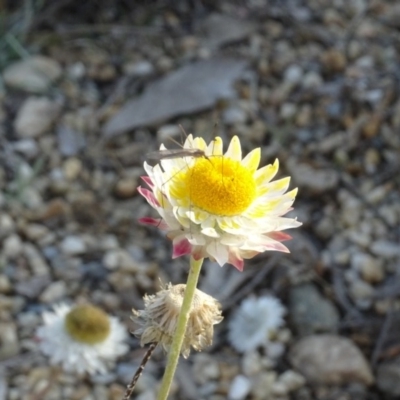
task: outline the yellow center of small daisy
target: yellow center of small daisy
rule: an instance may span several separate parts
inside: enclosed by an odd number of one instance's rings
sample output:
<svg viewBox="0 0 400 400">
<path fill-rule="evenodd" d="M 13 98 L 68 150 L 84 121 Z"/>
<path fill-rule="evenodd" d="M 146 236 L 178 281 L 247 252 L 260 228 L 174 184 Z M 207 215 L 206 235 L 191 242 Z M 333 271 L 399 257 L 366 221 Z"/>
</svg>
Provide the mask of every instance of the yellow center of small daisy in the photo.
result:
<svg viewBox="0 0 400 400">
<path fill-rule="evenodd" d="M 71 337 L 78 342 L 92 345 L 103 342 L 108 336 L 111 330 L 110 321 L 108 315 L 100 309 L 91 305 L 81 305 L 72 309 L 65 317 L 65 326 L 66 330 Z"/>
<path fill-rule="evenodd" d="M 246 210 L 256 197 L 256 183 L 251 172 L 243 166 L 240 162 L 221 156 L 196 159 L 193 165 L 184 171 L 181 177 L 184 179 L 186 188 L 186 196 L 190 196 L 191 203 L 202 210 L 214 215 L 229 216 L 239 215 Z"/>
</svg>

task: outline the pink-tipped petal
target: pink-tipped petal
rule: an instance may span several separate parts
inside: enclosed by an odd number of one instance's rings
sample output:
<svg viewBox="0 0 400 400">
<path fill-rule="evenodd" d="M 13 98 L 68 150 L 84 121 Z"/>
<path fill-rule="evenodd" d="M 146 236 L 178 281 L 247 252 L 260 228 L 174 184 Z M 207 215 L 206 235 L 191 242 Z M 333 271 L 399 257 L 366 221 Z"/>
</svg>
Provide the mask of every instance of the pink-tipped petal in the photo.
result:
<svg viewBox="0 0 400 400">
<path fill-rule="evenodd" d="M 264 248 L 264 250 L 269 251 L 278 251 L 286 253 L 290 253 L 289 249 L 285 246 L 279 242 L 271 241 L 271 242 L 267 244 Z"/>
<path fill-rule="evenodd" d="M 232 248 L 231 251 L 229 253 L 229 257 L 228 262 L 234 266 L 235 268 L 241 272 L 243 271 L 244 265 L 244 260 L 238 255 L 236 251 L 232 251 L 234 250 Z"/>
<path fill-rule="evenodd" d="M 150 177 L 148 176 L 141 176 L 141 178 L 151 189 L 155 186 L 154 185 Z"/>
<path fill-rule="evenodd" d="M 279 242 L 286 241 L 292 239 L 292 236 L 283 232 L 277 231 L 275 232 L 270 232 L 268 233 L 268 237 Z"/>
<path fill-rule="evenodd" d="M 165 222 L 165 221 L 161 219 L 157 219 L 149 217 L 144 217 L 137 220 L 142 224 L 154 226 L 160 229 L 161 230 L 168 230 L 169 228 L 169 227 Z"/>
<path fill-rule="evenodd" d="M 142 187 L 138 187 L 138 191 L 147 201 L 150 205 L 154 208 L 160 207 L 160 205 L 156 198 L 154 196 L 153 192 L 147 189 Z"/>
<path fill-rule="evenodd" d="M 174 259 L 187 254 L 191 254 L 192 248 L 192 246 L 186 238 L 180 237 L 179 238 L 175 238 L 173 241 L 173 253 L 172 258 Z"/>
</svg>

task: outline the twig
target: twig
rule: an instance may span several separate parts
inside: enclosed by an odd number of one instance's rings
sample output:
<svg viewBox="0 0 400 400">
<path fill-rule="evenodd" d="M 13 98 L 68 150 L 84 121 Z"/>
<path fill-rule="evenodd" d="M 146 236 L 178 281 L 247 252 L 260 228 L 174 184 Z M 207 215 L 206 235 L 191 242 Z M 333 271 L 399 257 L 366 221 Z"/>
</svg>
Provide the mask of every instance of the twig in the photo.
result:
<svg viewBox="0 0 400 400">
<path fill-rule="evenodd" d="M 344 287 L 343 278 L 341 274 L 337 265 L 333 265 L 332 273 L 333 283 L 333 288 L 337 302 L 351 315 L 359 319 L 362 319 L 362 315 L 359 310 L 354 307 L 353 306 L 347 297 Z"/>
<path fill-rule="evenodd" d="M 129 400 L 131 396 L 136 384 L 142 373 L 147 363 L 151 357 L 158 343 L 151 343 L 148 349 L 143 358 L 141 363 L 136 372 L 132 378 L 131 382 L 128 385 L 124 396 L 122 400 Z"/>
<path fill-rule="evenodd" d="M 371 364 L 374 369 L 375 367 L 377 362 L 388 332 L 392 322 L 393 312 L 393 297 L 390 301 L 389 309 L 388 309 L 384 322 L 380 331 L 379 336 L 376 342 L 376 344 L 372 353 L 371 360 Z"/>
<path fill-rule="evenodd" d="M 390 232 L 392 228 L 385 218 L 381 215 L 377 208 L 364 198 L 364 197 L 355 187 L 355 186 L 342 171 L 340 174 L 340 183 L 352 194 L 367 208 L 371 211 L 371 213 L 383 223 Z"/>
<path fill-rule="evenodd" d="M 239 290 L 232 296 L 227 300 L 222 302 L 223 307 L 224 311 L 230 308 L 243 298 L 249 293 L 253 291 L 254 287 L 258 284 L 263 281 L 263 280 L 271 271 L 276 265 L 280 257 L 279 255 L 273 255 L 268 261 L 266 265 L 263 265 L 247 284 Z"/>
</svg>

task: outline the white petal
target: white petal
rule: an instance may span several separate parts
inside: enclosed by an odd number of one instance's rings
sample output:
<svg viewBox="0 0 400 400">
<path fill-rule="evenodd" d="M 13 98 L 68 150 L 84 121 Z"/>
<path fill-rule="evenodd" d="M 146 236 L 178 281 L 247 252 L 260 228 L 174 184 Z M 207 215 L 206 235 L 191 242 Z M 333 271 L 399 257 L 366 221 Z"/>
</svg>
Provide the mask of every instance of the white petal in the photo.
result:
<svg viewBox="0 0 400 400">
<path fill-rule="evenodd" d="M 229 254 L 227 249 L 225 246 L 221 245 L 216 241 L 213 241 L 206 246 L 206 249 L 207 253 L 211 255 L 217 262 L 220 266 L 222 266 L 226 263 L 228 262 Z"/>
</svg>

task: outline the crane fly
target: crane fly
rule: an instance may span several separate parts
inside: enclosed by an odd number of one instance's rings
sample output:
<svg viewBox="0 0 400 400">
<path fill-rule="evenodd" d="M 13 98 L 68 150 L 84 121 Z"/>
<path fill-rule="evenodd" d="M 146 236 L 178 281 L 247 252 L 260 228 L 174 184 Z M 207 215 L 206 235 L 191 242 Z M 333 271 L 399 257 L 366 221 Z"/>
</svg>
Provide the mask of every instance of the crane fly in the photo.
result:
<svg viewBox="0 0 400 400">
<path fill-rule="evenodd" d="M 153 162 L 159 162 L 163 160 L 167 160 L 171 159 L 191 157 L 195 158 L 199 158 L 203 157 L 211 162 L 209 158 L 206 154 L 204 150 L 197 148 L 181 148 L 179 149 L 161 149 L 157 151 L 149 152 L 151 153 L 146 154 L 146 160 Z M 163 187 L 181 171 L 185 168 L 184 167 L 179 171 L 178 171 L 166 181 L 162 184 L 161 191 L 162 196 L 166 196 L 165 195 Z M 161 203 L 163 203 L 163 197 L 161 197 Z M 187 167 L 188 165 L 186 161 Z"/>
<path fill-rule="evenodd" d="M 151 152 L 146 155 L 146 158 L 150 161 L 160 161 L 166 159 L 170 159 L 187 157 L 191 157 L 198 158 L 203 157 L 208 158 L 205 153 L 205 151 L 200 149 L 194 148 L 184 148 L 180 149 L 165 149 Z"/>
</svg>

